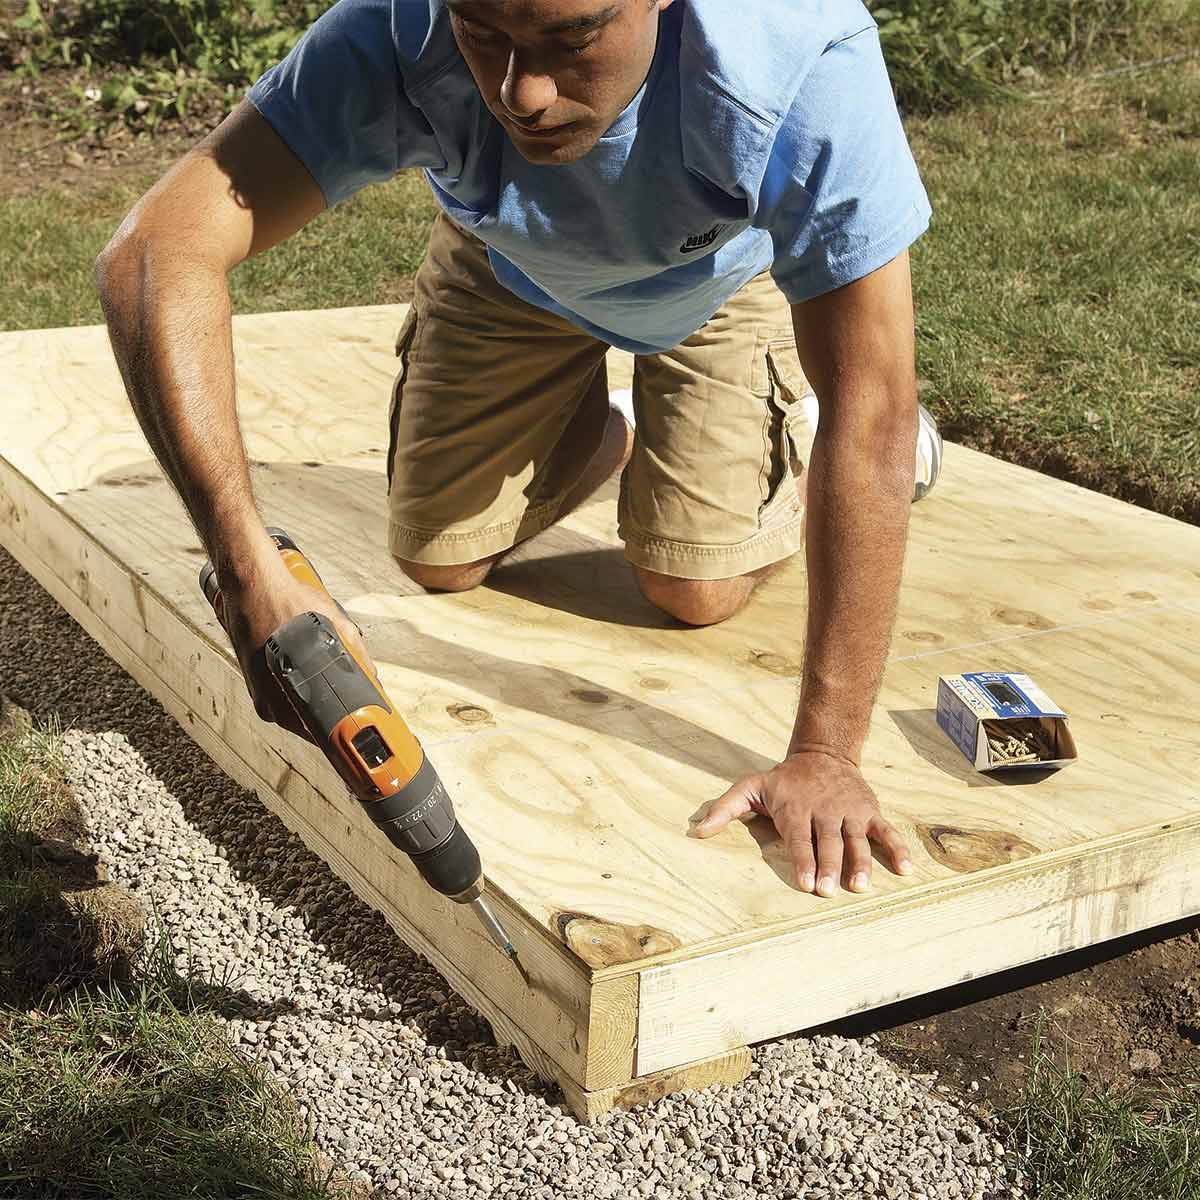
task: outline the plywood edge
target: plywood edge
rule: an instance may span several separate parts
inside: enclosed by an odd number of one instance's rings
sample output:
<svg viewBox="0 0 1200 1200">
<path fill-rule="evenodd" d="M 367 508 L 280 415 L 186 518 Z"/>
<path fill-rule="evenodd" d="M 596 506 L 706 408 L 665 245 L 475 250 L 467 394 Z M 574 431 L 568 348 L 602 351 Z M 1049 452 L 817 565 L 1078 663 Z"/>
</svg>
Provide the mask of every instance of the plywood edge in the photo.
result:
<svg viewBox="0 0 1200 1200">
<path fill-rule="evenodd" d="M 1032 484 L 1044 486 L 1047 481 L 1051 481 L 1063 508 L 1069 508 L 1071 500 L 1078 498 L 1086 502 L 1102 502 L 1136 515 L 1137 519 L 1172 528 L 1181 540 L 1185 538 L 1200 548 L 1200 529 L 1190 523 L 1127 500 L 1007 459 L 981 451 L 961 443 L 945 440 L 951 456 L 987 461 L 989 469 Z"/>
<path fill-rule="evenodd" d="M 7 525 L 38 557 L 45 571 L 54 572 L 85 605 L 100 611 L 109 625 L 133 622 L 141 636 L 157 641 L 161 655 L 155 674 L 169 685 L 171 667 L 179 677 L 192 676 L 199 696 L 208 688 L 224 710 L 210 714 L 219 720 L 218 733 L 227 728 L 252 744 L 256 757 L 241 756 L 279 789 L 294 771 L 336 808 L 317 779 L 317 771 L 334 778 L 319 753 L 257 719 L 242 700 L 244 686 L 226 642 L 217 643 L 210 634 L 177 609 L 132 567 L 106 548 L 97 535 L 61 507 L 4 456 L 0 454 L 0 533 Z M 513 898 L 489 881 L 489 892 L 498 908 L 502 908 L 563 961 L 571 971 L 591 980 L 595 972 L 540 922 L 531 919 Z M 193 641 L 196 649 L 185 657 L 168 643 L 167 632 Z M 121 612 L 129 597 L 137 617 Z M 126 645 L 136 656 L 137 648 L 126 636 Z M 21 526 L 35 525 L 36 538 Z M 305 765 L 319 765 L 305 775 Z"/>
<path fill-rule="evenodd" d="M 636 1078 L 621 1085 L 587 1091 L 569 1080 L 559 1082 L 566 1104 L 574 1115 L 582 1121 L 590 1123 L 613 1109 L 627 1109 L 654 1102 L 670 1094 L 685 1090 L 698 1090 L 717 1084 L 735 1084 L 745 1079 L 750 1071 L 752 1060 L 749 1047 L 741 1046 L 704 1059 Z"/>
<path fill-rule="evenodd" d="M 723 952 L 644 971 L 641 981 L 637 1061 L 638 1076 L 696 1057 L 806 1029 L 859 1012 L 1200 913 L 1200 875 L 1193 867 L 1200 850 L 1200 817 L 1188 817 L 1040 858 L 1036 870 L 982 872 L 933 897 L 923 894 L 885 908 L 848 910 L 841 918 Z"/>
<path fill-rule="evenodd" d="M 293 764 L 268 752 L 251 764 L 227 736 L 231 714 L 215 729 L 202 718 L 205 706 L 220 707 L 197 660 L 216 656 L 225 663 L 222 705 L 250 705 L 235 668 L 224 654 L 6 460 L 0 457 L 0 543 L 124 669 L 160 700 L 198 744 L 239 784 L 249 787 L 368 904 L 382 913 L 401 937 L 436 966 L 459 993 L 492 1023 L 499 1041 L 514 1045 L 528 1064 L 544 1078 L 577 1080 L 581 1086 L 615 1085 L 631 1078 L 636 1027 L 636 978 L 601 984 L 596 1008 L 588 969 L 500 893 L 493 897 L 534 983 L 530 990 L 506 975 L 515 970 L 491 945 L 467 910 L 428 890 L 402 860 L 389 875 L 387 893 L 346 850 L 360 844 L 373 860 L 386 853 L 366 818 L 350 800 L 331 799 Z M 189 637 L 207 645 L 209 653 L 177 662 L 180 647 Z M 198 686 L 195 697 L 181 697 L 176 686 L 180 678 Z M 393 901 L 396 885 L 406 893 Z M 252 718 L 241 723 L 253 730 Z"/>
<path fill-rule="evenodd" d="M 1025 877 L 1036 877 L 1082 855 L 1101 854 L 1131 839 L 1200 821 L 1198 815 L 1153 822 L 1143 827 L 1054 850 L 1042 851 L 1014 861 L 979 869 L 960 876 L 939 876 L 918 884 L 908 884 L 884 896 L 868 893 L 854 899 L 843 898 L 836 913 L 831 913 L 822 900 L 807 895 L 801 900 L 811 910 L 804 915 L 765 924 L 749 930 L 687 944 L 679 949 L 592 972 L 593 981 L 609 980 L 631 971 L 641 974 L 703 958 L 712 958 L 769 941 L 784 941 L 807 931 L 839 928 L 900 914 L 936 901 L 952 902 L 955 896 L 983 885 L 1002 888 L 1018 885 Z"/>
</svg>

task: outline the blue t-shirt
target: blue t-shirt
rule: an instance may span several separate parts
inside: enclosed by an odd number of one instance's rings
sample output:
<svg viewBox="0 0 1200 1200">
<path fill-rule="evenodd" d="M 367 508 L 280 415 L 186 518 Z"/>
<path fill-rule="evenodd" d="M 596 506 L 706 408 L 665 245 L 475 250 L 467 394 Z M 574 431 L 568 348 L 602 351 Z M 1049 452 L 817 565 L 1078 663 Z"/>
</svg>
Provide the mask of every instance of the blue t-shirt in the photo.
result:
<svg viewBox="0 0 1200 1200">
<path fill-rule="evenodd" d="M 671 349 L 696 330 L 745 282 L 768 267 L 789 302 L 801 302 L 863 277 L 898 255 L 926 229 L 931 211 L 900 122 L 872 17 L 858 0 L 755 0 L 751 7 L 728 0 L 679 0 L 661 12 L 656 53 L 643 87 L 597 144 L 574 164 L 536 166 L 523 158 L 485 105 L 454 39 L 442 0 L 341 0 L 313 25 L 283 62 L 267 71 L 251 88 L 248 98 L 310 171 L 330 206 L 403 168 L 423 167 L 437 199 L 455 221 L 486 242 L 495 277 L 515 294 L 634 354 Z"/>
</svg>

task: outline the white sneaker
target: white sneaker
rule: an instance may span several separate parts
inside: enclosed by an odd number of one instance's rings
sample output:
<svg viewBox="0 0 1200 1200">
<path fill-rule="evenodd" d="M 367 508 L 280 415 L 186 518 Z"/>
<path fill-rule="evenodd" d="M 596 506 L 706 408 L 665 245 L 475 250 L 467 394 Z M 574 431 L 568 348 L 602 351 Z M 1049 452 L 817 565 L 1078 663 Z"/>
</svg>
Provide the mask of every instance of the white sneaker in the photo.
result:
<svg viewBox="0 0 1200 1200">
<path fill-rule="evenodd" d="M 916 455 L 916 476 L 913 500 L 915 502 L 924 498 L 934 486 L 940 473 L 943 450 L 943 440 L 934 418 L 924 406 L 919 404 L 919 425 Z"/>
<path fill-rule="evenodd" d="M 631 389 L 616 389 L 609 392 L 610 406 L 622 414 L 631 429 L 636 427 L 633 404 L 633 395 Z"/>
</svg>

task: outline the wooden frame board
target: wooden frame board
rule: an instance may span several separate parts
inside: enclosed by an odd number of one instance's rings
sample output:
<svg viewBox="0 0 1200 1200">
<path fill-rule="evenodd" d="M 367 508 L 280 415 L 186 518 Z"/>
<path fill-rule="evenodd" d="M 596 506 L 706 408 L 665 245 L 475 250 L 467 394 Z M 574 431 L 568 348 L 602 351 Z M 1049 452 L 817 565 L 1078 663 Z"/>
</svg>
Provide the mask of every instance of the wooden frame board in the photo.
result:
<svg viewBox="0 0 1200 1200">
<path fill-rule="evenodd" d="M 878 865 L 872 893 L 825 900 L 793 891 L 783 851 L 759 822 L 703 842 L 687 837 L 690 818 L 737 776 L 768 766 L 785 746 L 795 705 L 805 614 L 804 565 L 796 560 L 765 582 L 747 609 L 719 627 L 682 629 L 644 602 L 624 564 L 615 530 L 615 483 L 515 556 L 484 588 L 456 595 L 423 595 L 386 554 L 386 420 L 400 307 L 246 316 L 235 321 L 240 408 L 263 514 L 298 540 L 365 633 L 387 686 L 426 746 L 481 850 L 490 887 L 532 981 L 529 987 L 477 929 L 472 915 L 437 896 L 372 828 L 315 750 L 256 719 L 230 651 L 195 582 L 203 552 L 133 419 L 102 328 L 0 334 L 0 541 L 232 776 L 257 794 L 449 980 L 582 1115 L 746 1073 L 747 1044 L 1200 911 L 1200 720 L 1200 530 L 951 445 L 936 493 L 915 508 L 900 615 L 864 761 L 865 772 L 914 850 L 915 874 L 899 880 Z M 1027 670 L 1069 714 L 1081 760 L 1063 772 L 1015 781 L 979 775 L 934 723 L 937 675 L 988 669 Z M 609 385 L 628 386 L 631 360 L 612 354 Z"/>
</svg>

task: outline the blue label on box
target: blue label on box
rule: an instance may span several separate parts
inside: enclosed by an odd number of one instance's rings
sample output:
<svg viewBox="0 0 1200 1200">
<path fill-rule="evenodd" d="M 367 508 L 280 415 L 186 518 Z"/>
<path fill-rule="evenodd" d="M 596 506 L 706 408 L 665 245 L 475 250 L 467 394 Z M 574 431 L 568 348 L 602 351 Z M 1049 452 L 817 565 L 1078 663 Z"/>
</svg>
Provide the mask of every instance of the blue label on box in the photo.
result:
<svg viewBox="0 0 1200 1200">
<path fill-rule="evenodd" d="M 954 743 L 973 762 L 975 757 L 977 736 L 977 720 L 965 705 L 954 703 L 954 694 L 952 689 L 943 678 L 939 683 L 936 719 L 938 724 Z"/>
<path fill-rule="evenodd" d="M 1042 716 L 1066 717 L 1029 677 L 1023 674 L 1004 672 L 963 673 L 962 678 L 978 692 L 985 703 L 991 707 L 999 718 Z"/>
</svg>

